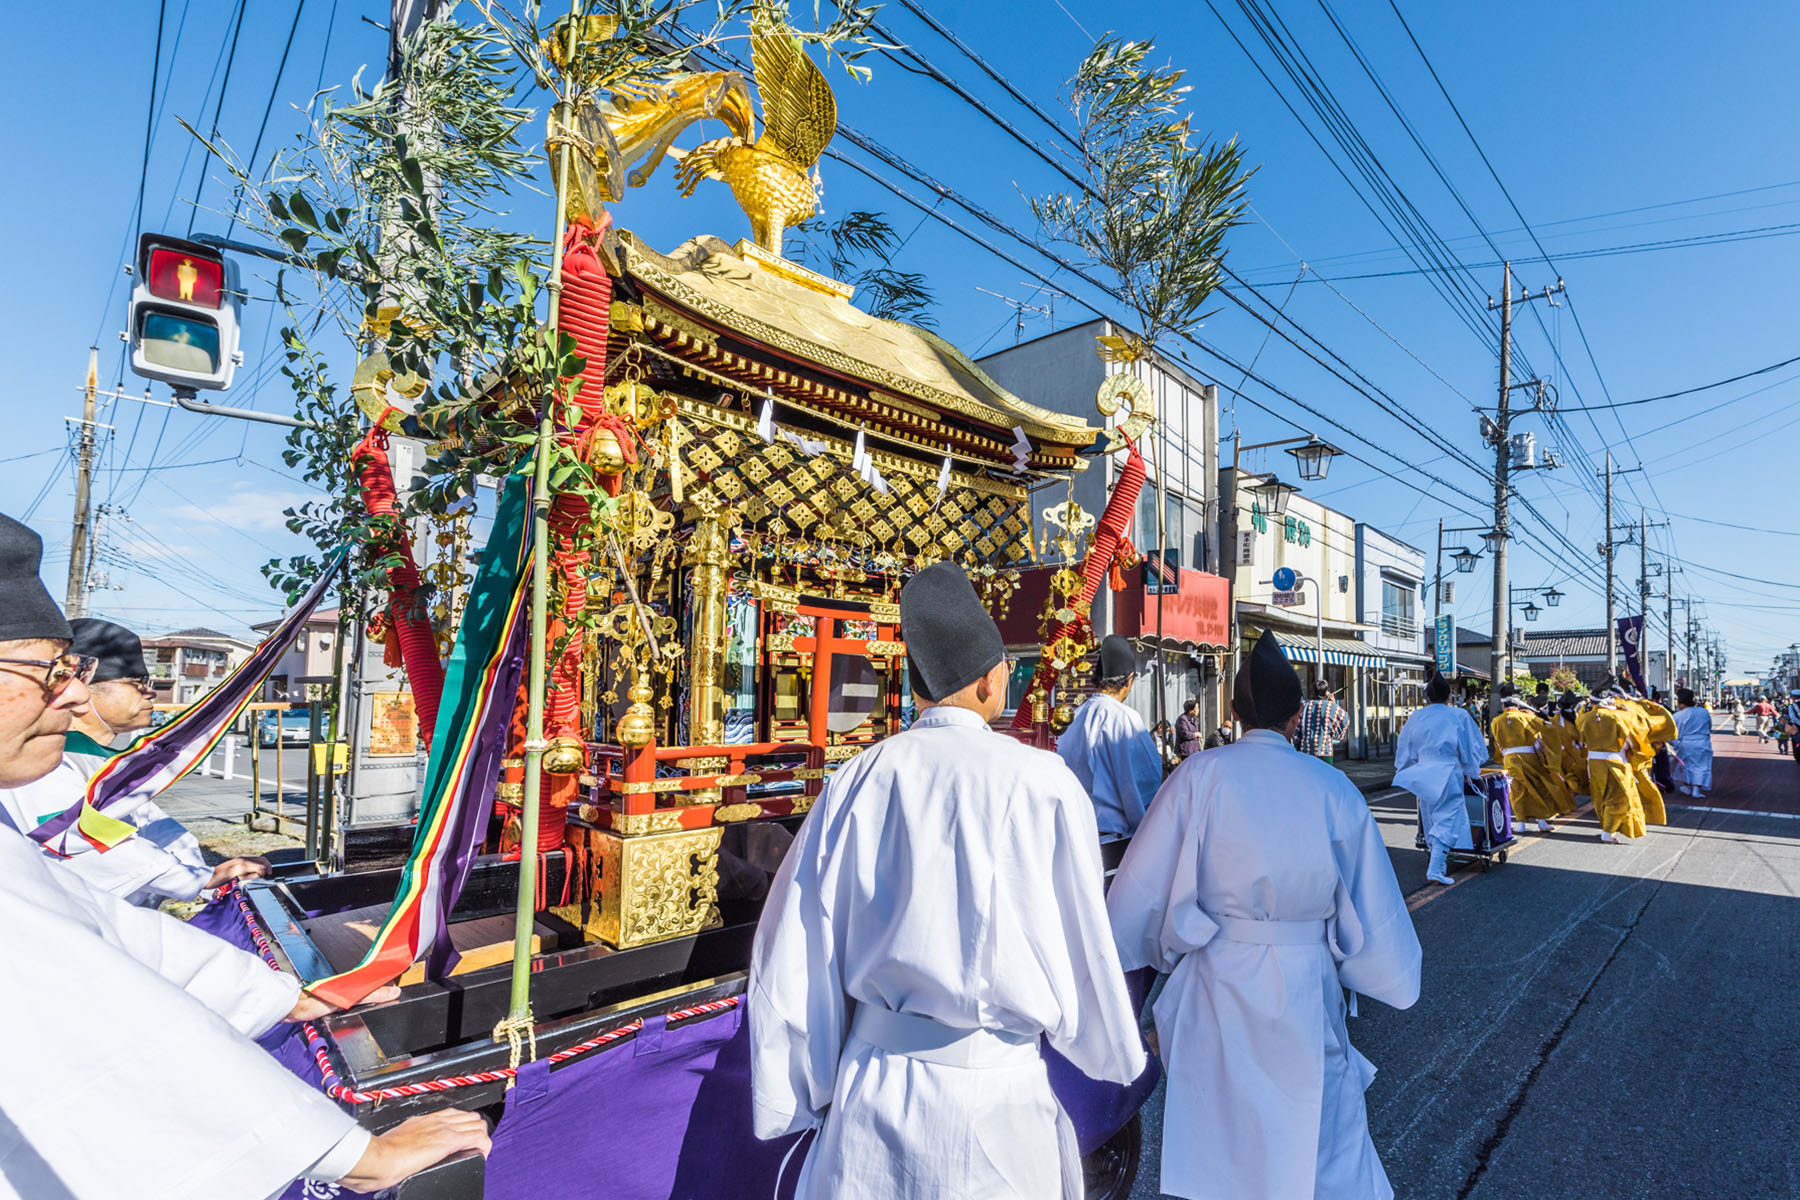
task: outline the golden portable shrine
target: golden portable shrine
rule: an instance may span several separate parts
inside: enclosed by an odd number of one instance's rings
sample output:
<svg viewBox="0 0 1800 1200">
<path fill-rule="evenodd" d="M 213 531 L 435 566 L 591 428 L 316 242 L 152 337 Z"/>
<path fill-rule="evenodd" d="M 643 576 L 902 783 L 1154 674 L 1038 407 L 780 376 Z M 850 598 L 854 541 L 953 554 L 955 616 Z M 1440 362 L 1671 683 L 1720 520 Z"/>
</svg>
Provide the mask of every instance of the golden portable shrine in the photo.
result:
<svg viewBox="0 0 1800 1200">
<path fill-rule="evenodd" d="M 758 249 L 701 237 L 665 256 L 618 232 L 600 247 L 612 276 L 605 413 L 639 444 L 621 475 L 607 552 L 588 565 L 587 600 L 611 606 L 579 648 L 582 746 L 553 728 L 551 751 L 539 848 L 566 843 L 586 865 L 555 912 L 615 947 L 693 932 L 715 917 L 714 856 L 725 824 L 806 812 L 831 767 L 902 728 L 911 706 L 897 602 L 901 582 L 918 567 L 947 558 L 965 564 L 991 608 L 1002 611 L 1032 555 L 1030 482 L 1074 469 L 1095 432 L 1078 420 L 1038 409 L 1005 392 L 951 345 L 923 330 L 868 316 L 851 304 L 851 289 Z M 501 802 L 518 798 L 518 766 L 510 762 Z M 509 817 L 503 850 L 517 846 L 517 820 Z"/>
<path fill-rule="evenodd" d="M 405 971 L 402 999 L 307 1025 L 304 1052 L 328 1093 L 378 1125 L 445 1104 L 512 1109 L 528 1067 L 571 1082 L 631 1061 L 642 1077 L 609 1077 L 609 1102 L 651 1086 L 667 1101 L 643 1119 L 637 1165 L 659 1182 L 593 1186 L 604 1196 L 790 1195 L 792 1140 L 759 1145 L 749 1134 L 747 1061 L 740 1024 L 749 955 L 768 873 L 836 767 L 908 726 L 913 707 L 897 600 L 902 583 L 923 565 L 962 563 L 996 617 L 1011 605 L 1023 566 L 1058 560 L 1042 627 L 1046 651 L 1013 733 L 1047 745 L 1056 671 L 1077 669 L 1092 640 L 1086 605 L 1117 561 L 1144 470 L 1130 443 L 1147 422 L 1147 393 L 1128 369 L 1110 376 L 1098 404 L 1120 420 L 1107 431 L 1021 401 L 933 332 L 862 312 L 849 287 L 780 256 L 784 228 L 814 210 L 814 191 L 795 197 L 836 122 L 829 89 L 798 43 L 760 8 L 750 38 L 765 128 L 753 139 L 747 86 L 735 72 L 689 72 L 551 117 L 549 139 L 561 200 L 549 326 L 572 337 L 584 365 L 567 408 L 542 405 L 528 537 L 523 467 L 505 482 L 480 574 L 508 582 L 466 602 L 447 672 L 404 538 L 384 548 L 399 558 L 384 615 L 420 701 L 421 731 L 436 731 L 413 851 L 404 869 L 254 883 L 236 898 L 249 939 L 324 995 L 350 1004 Z M 756 242 L 697 237 L 664 254 L 611 225 L 602 205 L 645 179 L 682 129 L 701 118 L 722 120 L 735 135 L 682 156 L 683 188 L 718 176 L 747 209 Z M 1153 1070 L 1128 1088 L 1097 1084 L 1051 1054 L 1050 1074 L 1089 1154 L 1091 1196 L 1125 1196 L 1137 1169 L 1137 1110 L 1156 1082 Z M 382 439 L 400 426 L 392 381 L 369 368 L 371 435 L 358 454 L 371 513 L 393 502 Z M 1063 495 L 1101 437 L 1130 454 L 1126 482 L 1097 524 Z M 526 1195 L 527 1174 L 506 1172 L 504 1116 L 489 1165 L 464 1164 L 415 1194 L 447 1198 Z M 612 1137 L 574 1136 L 592 1102 L 571 1105 L 549 1160 L 619 1179 Z M 569 449 L 602 485 L 599 493 L 562 491 L 546 465 L 551 444 Z M 541 403 L 496 378 L 469 402 L 497 408 Z M 705 1143 L 705 1187 L 682 1182 L 692 1148 Z M 663 1058 L 682 1040 L 701 1060 Z"/>
</svg>

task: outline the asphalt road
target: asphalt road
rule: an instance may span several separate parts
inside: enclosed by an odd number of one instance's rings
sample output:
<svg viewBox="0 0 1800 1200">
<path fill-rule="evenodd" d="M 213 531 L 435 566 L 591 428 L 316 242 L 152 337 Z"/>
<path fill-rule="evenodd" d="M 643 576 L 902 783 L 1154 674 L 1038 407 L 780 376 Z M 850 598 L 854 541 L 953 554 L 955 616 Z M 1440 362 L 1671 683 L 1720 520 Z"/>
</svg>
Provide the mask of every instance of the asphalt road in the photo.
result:
<svg viewBox="0 0 1800 1200">
<path fill-rule="evenodd" d="M 1629 846 L 1602 845 L 1589 814 L 1549 835 L 1524 838 L 1507 863 L 1485 874 L 1463 867 L 1449 889 L 1423 884 L 1424 854 L 1412 848 L 1411 796 L 1392 790 L 1371 796 L 1425 951 L 1422 999 L 1405 1013 L 1365 1001 L 1351 1037 L 1381 1071 L 1367 1094 L 1371 1131 L 1398 1195 L 1406 1200 L 1626 1200 L 1677 1197 L 1800 1197 L 1800 766 L 1754 738 L 1716 734 L 1715 791 L 1703 801 L 1670 796 L 1670 823 Z M 1157 1197 L 1161 1096 L 1146 1111 L 1146 1158 L 1134 1197 Z"/>
</svg>

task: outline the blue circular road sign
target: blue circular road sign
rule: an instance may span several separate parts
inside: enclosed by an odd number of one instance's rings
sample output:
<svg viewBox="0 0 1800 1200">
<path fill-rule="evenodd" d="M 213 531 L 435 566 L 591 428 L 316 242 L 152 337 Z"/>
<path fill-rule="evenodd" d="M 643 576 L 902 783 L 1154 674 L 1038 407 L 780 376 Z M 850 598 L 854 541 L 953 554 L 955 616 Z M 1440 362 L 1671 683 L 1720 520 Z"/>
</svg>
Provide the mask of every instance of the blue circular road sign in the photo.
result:
<svg viewBox="0 0 1800 1200">
<path fill-rule="evenodd" d="M 1296 572 L 1291 568 L 1283 567 L 1275 570 L 1273 574 L 1272 583 L 1275 589 L 1279 591 L 1292 591 L 1296 584 Z"/>
</svg>

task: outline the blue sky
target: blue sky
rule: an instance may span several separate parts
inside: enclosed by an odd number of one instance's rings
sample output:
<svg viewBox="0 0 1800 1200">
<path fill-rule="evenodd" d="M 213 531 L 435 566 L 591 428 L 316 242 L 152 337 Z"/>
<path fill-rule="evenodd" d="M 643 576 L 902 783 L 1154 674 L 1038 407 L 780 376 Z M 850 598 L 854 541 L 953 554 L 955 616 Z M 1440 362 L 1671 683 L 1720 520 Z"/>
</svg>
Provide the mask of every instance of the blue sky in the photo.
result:
<svg viewBox="0 0 1800 1200">
<path fill-rule="evenodd" d="M 1214 347 L 1396 457 L 1348 439 L 1251 381 L 1240 390 L 1292 422 L 1224 395 L 1224 429 L 1235 418 L 1250 441 L 1312 429 L 1426 488 L 1425 495 L 1347 459 L 1307 493 L 1430 550 L 1440 515 L 1462 525 L 1479 506 L 1417 472 L 1483 497 L 1492 487 L 1417 433 L 1421 421 L 1467 454 L 1484 458 L 1472 405 L 1492 405 L 1498 360 L 1481 302 L 1501 287 L 1493 249 L 1522 260 L 1538 253 L 1389 6 L 1286 2 L 1279 19 L 1387 173 L 1474 277 L 1460 313 L 1411 264 L 1307 132 L 1339 151 L 1233 1 L 1123 6 L 1080 0 L 920 4 L 1046 109 L 1096 33 L 1155 38 L 1160 56 L 1188 68 L 1196 130 L 1239 139 L 1260 169 L 1250 185 L 1255 220 L 1232 236 L 1228 265 L 1409 415 L 1397 419 L 1226 303 L 1201 334 Z M 1486 8 L 1401 1 L 1400 10 L 1485 154 L 1566 279 L 1568 304 L 1519 316 L 1516 345 L 1528 365 L 1557 385 L 1565 409 L 1672 392 L 1796 356 L 1800 239 L 1778 226 L 1800 223 L 1800 116 L 1790 69 L 1800 10 L 1777 2 L 1716 7 L 1526 3 Z M 0 194 L 0 212 L 38 255 L 29 287 L 0 294 L 13 367 L 0 510 L 30 518 L 50 547 L 44 575 L 62 595 L 73 487 L 64 417 L 77 413 L 88 344 L 100 345 L 103 388 L 118 381 L 126 281 L 119 273 L 138 187 L 158 4 L 30 6 L 15 16 L 16 44 L 83 48 L 79 75 L 63 54 L 21 55 L 14 63 L 14 95 L 40 98 L 32 115 L 0 130 L 0 146 L 26 184 Z M 1520 423 L 1570 463 L 1519 485 L 1543 520 L 1525 517 L 1512 581 L 1567 591 L 1557 625 L 1599 624 L 1603 608 L 1590 551 L 1602 527 L 1592 464 L 1609 448 L 1621 466 L 1618 520 L 1671 521 L 1651 535 L 1652 556 L 1681 562 L 1675 585 L 1729 641 L 1732 671 L 1758 670 L 1800 634 L 1800 573 L 1790 484 L 1800 365 L 1689 398 Z M 118 400 L 107 407 L 97 498 L 118 508 L 103 519 L 103 564 L 119 589 L 96 593 L 93 608 L 151 632 L 195 624 L 240 630 L 278 607 L 256 567 L 296 547 L 279 514 L 308 491 L 280 462 L 280 432 Z M 1061 177 L 933 80 L 871 55 L 872 83 L 839 83 L 841 118 L 1033 237 L 1021 195 L 1055 189 Z M 384 57 L 386 5 L 372 0 L 302 0 L 249 3 L 218 126 L 234 148 L 249 150 L 280 71 L 262 157 L 301 128 L 295 105 Z M 1003 347 L 1014 334 L 1011 311 L 978 288 L 1029 298 L 1037 282 L 839 163 L 824 163 L 826 211 L 881 210 L 909 237 L 896 265 L 930 276 L 940 330 L 971 353 Z M 146 172 L 144 228 L 187 229 L 204 155 L 174 118 L 209 127 L 236 8 L 227 0 L 168 0 L 160 104 Z M 669 169 L 618 207 L 617 221 L 665 248 L 699 232 L 741 237 L 745 222 L 718 186 L 677 204 Z M 1034 139 L 1051 132 L 898 2 L 881 14 L 889 30 Z M 227 400 L 277 412 L 290 404 L 268 336 L 271 305 L 246 309 L 245 366 Z M 1116 306 L 944 201 L 939 209 L 1056 282 L 1058 328 Z M 221 232 L 228 190 L 213 163 L 193 228 Z M 1485 566 L 1462 580 L 1458 620 L 1486 628 Z M 1328 18 L 1334 14 L 1438 166 L 1428 163 Z M 1755 229 L 1774 235 L 1666 249 L 1618 248 Z M 532 197 L 514 215 L 520 226 L 548 231 L 550 205 Z M 1243 377 L 1200 353 L 1188 361 L 1230 391 Z M 1517 278 L 1535 291 L 1557 274 L 1542 262 L 1520 262 Z M 1577 563 L 1546 532 L 1546 521 L 1589 555 Z M 1636 549 L 1621 559 L 1635 581 Z"/>
</svg>

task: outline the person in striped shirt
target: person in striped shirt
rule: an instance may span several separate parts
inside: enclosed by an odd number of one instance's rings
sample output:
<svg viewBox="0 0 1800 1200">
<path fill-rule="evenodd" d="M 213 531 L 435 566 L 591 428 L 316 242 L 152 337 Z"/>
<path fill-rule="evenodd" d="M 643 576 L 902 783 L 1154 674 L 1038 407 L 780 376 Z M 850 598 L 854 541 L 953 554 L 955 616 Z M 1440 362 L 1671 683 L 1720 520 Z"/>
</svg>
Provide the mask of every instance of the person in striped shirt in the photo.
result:
<svg viewBox="0 0 1800 1200">
<path fill-rule="evenodd" d="M 1313 697 L 1304 706 L 1295 736 L 1295 746 L 1303 752 L 1314 755 L 1328 761 L 1332 759 L 1336 745 L 1344 739 L 1349 725 L 1349 715 L 1336 701 L 1334 692 L 1327 681 L 1320 679 L 1313 684 Z"/>
</svg>

